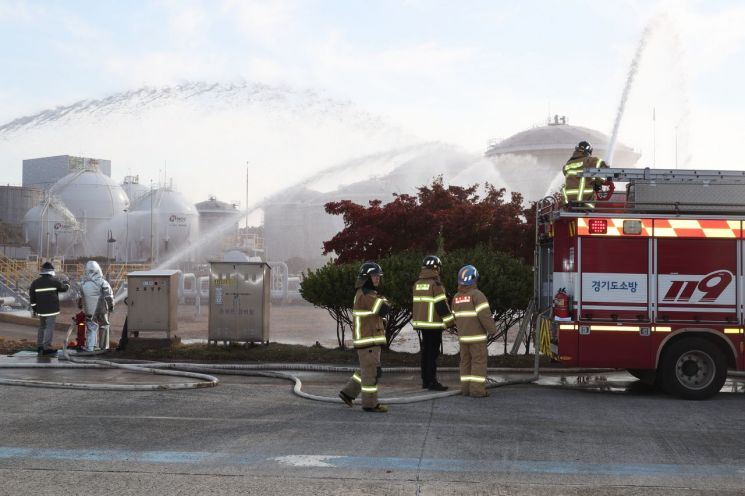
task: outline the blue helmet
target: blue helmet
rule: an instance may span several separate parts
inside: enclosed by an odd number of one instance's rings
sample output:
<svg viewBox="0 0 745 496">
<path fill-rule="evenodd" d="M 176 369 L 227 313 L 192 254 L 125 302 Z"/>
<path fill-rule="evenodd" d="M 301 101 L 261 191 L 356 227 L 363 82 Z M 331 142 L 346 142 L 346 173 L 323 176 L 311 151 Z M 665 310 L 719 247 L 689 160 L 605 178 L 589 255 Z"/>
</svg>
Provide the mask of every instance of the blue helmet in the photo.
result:
<svg viewBox="0 0 745 496">
<path fill-rule="evenodd" d="M 459 270 L 458 275 L 458 285 L 469 286 L 474 284 L 478 281 L 479 275 L 477 270 L 474 266 L 470 265 L 466 265 Z"/>
</svg>

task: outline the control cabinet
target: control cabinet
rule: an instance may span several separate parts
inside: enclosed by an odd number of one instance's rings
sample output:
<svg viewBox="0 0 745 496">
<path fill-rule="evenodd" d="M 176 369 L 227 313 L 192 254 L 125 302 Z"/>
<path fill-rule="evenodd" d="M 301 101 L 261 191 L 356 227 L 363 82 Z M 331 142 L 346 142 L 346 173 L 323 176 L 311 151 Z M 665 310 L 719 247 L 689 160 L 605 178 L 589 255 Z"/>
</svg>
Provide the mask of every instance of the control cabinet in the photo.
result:
<svg viewBox="0 0 745 496">
<path fill-rule="evenodd" d="M 208 341 L 268 342 L 269 338 L 270 288 L 271 282 L 271 269 L 268 264 L 261 262 L 211 262 L 209 281 L 209 318 Z"/>
<path fill-rule="evenodd" d="M 137 271 L 128 273 L 128 294 L 127 298 L 128 314 L 128 332 L 165 332 L 169 340 L 171 331 L 177 330 L 177 319 L 179 276 L 180 270 L 151 270 L 149 271 Z"/>
</svg>

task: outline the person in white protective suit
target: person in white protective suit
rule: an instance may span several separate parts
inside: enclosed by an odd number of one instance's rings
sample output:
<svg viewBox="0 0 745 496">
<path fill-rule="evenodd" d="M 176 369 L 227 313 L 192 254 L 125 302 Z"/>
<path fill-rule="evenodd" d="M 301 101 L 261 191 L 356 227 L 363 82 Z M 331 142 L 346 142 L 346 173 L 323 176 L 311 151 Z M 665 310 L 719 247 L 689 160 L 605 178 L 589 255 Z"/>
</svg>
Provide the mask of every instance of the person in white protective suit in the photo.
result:
<svg viewBox="0 0 745 496">
<path fill-rule="evenodd" d="M 94 351 L 97 343 L 101 349 L 109 349 L 110 328 L 108 315 L 114 308 L 113 292 L 109 283 L 104 279 L 102 271 L 97 261 L 87 261 L 85 269 L 85 274 L 81 286 L 81 306 L 86 315 L 86 351 Z"/>
</svg>

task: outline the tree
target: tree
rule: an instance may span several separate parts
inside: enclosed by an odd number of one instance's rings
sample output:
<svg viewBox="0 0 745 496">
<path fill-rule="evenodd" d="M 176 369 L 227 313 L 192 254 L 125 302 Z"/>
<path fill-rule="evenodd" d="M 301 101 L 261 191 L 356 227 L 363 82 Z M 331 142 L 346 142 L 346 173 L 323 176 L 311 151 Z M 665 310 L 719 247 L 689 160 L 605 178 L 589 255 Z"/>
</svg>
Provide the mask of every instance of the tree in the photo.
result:
<svg viewBox="0 0 745 496">
<path fill-rule="evenodd" d="M 325 207 L 327 212 L 333 215 L 342 215 L 345 227 L 330 240 L 324 243 L 324 254 L 337 253 L 337 263 L 347 263 L 360 260 L 380 260 L 391 254 L 407 251 L 420 253 L 435 252 L 438 248 L 438 238 L 444 241 L 442 248 L 447 252 L 482 245 L 519 258 L 526 262 L 532 261 L 534 219 L 531 209 L 523 209 L 521 194 L 512 192 L 509 202 L 505 200 L 506 190 L 487 184 L 481 189 L 478 184 L 466 187 L 444 185 L 440 176 L 434 180 L 431 185 L 420 187 L 416 196 L 404 194 L 395 196 L 393 201 L 384 205 L 380 200 L 370 200 L 368 208 L 347 200 L 327 203 Z"/>
<path fill-rule="evenodd" d="M 481 245 L 473 249 L 465 249 L 457 250 L 447 254 L 443 259 L 442 279 L 446 288 L 452 288 L 453 294 L 457 286 L 457 273 L 462 266 L 470 264 L 476 267 L 480 275 L 478 286 L 488 299 L 493 313 L 492 316 L 496 323 L 497 333 L 496 337 L 490 340 L 489 345 L 501 336 L 504 343 L 504 352 L 507 353 L 507 331 L 515 324 L 522 319 L 532 293 L 532 268 L 519 260 L 503 253 L 496 252 L 485 246 Z"/>
<path fill-rule="evenodd" d="M 358 268 L 351 264 L 339 265 L 330 262 L 317 270 L 310 269 L 304 276 L 300 286 L 300 294 L 307 301 L 318 307 L 325 309 L 336 322 L 337 340 L 340 348 L 345 348 L 345 341 L 346 331 L 352 327 L 352 312 L 353 290 Z"/>
<path fill-rule="evenodd" d="M 475 265 L 481 274 L 479 287 L 489 299 L 498 332 L 496 339 L 503 337 L 506 351 L 506 333 L 523 315 L 532 291 L 532 275 L 530 267 L 515 258 L 483 246 L 457 250 L 443 256 L 442 281 L 448 290 L 448 297 L 452 298 L 457 289 L 457 273 L 459 268 L 467 264 Z M 343 349 L 346 330 L 352 328 L 352 309 L 355 280 L 359 264 L 329 264 L 315 271 L 309 271 L 301 284 L 301 296 L 312 304 L 326 309 L 336 322 L 339 346 Z M 378 260 L 384 271 L 380 291 L 393 305 L 385 328 L 386 340 L 388 347 L 412 317 L 412 288 L 419 275 L 423 253 L 407 251 Z"/>
<path fill-rule="evenodd" d="M 336 323 L 339 347 L 344 348 L 346 332 L 352 328 L 352 309 L 354 297 L 354 287 L 359 267 L 359 263 L 338 265 L 330 263 L 315 271 L 310 270 L 301 283 L 300 292 L 303 298 L 314 305 L 327 310 Z M 391 256 L 379 261 L 384 271 L 380 291 L 390 302 L 392 307 L 387 317 L 385 331 L 387 345 L 389 346 L 401 330 L 411 320 L 411 288 L 417 278 L 421 256 L 417 254 L 404 253 Z"/>
</svg>

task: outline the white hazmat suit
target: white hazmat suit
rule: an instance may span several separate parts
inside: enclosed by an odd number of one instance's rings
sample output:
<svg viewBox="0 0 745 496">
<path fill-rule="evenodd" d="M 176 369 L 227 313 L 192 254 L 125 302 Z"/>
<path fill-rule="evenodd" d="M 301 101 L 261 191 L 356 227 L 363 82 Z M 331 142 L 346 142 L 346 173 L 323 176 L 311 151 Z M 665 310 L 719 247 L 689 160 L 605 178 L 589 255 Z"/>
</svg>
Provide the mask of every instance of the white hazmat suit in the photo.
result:
<svg viewBox="0 0 745 496">
<path fill-rule="evenodd" d="M 108 315 L 114 308 L 113 292 L 111 286 L 104 278 L 99 264 L 95 261 L 87 261 L 85 269 L 85 274 L 81 286 L 82 307 L 86 317 L 86 351 L 93 351 L 99 342 L 101 349 L 109 349 L 109 337 L 110 329 Z"/>
</svg>

